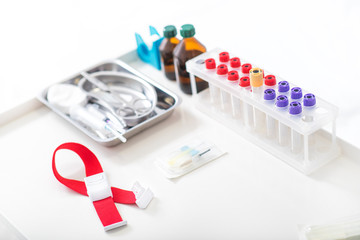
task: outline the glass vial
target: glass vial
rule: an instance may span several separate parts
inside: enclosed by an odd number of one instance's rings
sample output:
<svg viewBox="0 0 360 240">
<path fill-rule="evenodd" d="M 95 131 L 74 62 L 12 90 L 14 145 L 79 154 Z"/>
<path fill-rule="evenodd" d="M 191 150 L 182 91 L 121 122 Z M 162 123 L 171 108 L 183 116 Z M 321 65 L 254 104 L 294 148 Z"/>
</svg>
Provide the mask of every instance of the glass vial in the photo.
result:
<svg viewBox="0 0 360 240">
<path fill-rule="evenodd" d="M 174 64 L 173 55 L 173 51 L 180 41 L 177 37 L 176 39 L 177 32 L 176 27 L 172 25 L 168 25 L 163 29 L 164 38 L 159 47 L 160 54 L 161 58 L 162 68 L 164 71 L 166 77 L 170 80 L 176 80 Z"/>
<path fill-rule="evenodd" d="M 173 52 L 175 69 L 176 76 L 176 80 L 178 83 L 182 91 L 187 94 L 192 94 L 192 92 L 189 73 L 186 71 L 186 67 L 185 63 L 189 60 L 205 52 L 206 52 L 206 48 L 194 37 L 195 33 L 195 29 L 193 25 L 189 24 L 184 24 L 180 30 L 180 35 L 184 38 L 180 42 L 175 48 Z M 196 82 L 197 92 L 199 92 L 207 88 L 208 88 L 208 83 L 200 78 L 195 77 Z"/>
</svg>

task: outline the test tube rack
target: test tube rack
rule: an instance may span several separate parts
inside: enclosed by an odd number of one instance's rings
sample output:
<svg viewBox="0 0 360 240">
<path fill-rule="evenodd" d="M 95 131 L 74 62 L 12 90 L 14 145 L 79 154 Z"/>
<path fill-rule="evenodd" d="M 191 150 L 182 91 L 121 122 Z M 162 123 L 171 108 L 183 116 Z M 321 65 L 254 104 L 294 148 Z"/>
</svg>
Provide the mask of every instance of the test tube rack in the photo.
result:
<svg viewBox="0 0 360 240">
<path fill-rule="evenodd" d="M 338 108 L 322 99 L 303 89 L 247 62 L 243 59 L 217 48 L 202 54 L 186 62 L 187 71 L 189 72 L 192 90 L 196 106 L 199 110 L 224 124 L 241 135 L 301 172 L 305 174 L 309 174 L 339 156 L 340 149 L 336 139 L 336 120 L 338 113 Z M 209 83 L 209 88 L 199 93 L 196 90 L 196 78 L 201 78 Z M 249 85 L 252 72 L 263 74 L 256 86 Z M 284 92 L 284 84 L 289 90 Z M 313 104 L 308 104 L 310 99 Z"/>
</svg>

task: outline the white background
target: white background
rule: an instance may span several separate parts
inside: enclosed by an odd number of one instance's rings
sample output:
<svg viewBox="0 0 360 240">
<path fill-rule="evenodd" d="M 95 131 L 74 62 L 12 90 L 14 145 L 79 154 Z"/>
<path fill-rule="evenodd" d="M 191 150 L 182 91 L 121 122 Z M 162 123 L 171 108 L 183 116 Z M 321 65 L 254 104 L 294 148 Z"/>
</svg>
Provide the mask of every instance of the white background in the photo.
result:
<svg viewBox="0 0 360 240">
<path fill-rule="evenodd" d="M 1 173 L 1 189 L 7 196 L 0 199 L 0 208 L 24 234 L 32 239 L 95 239 L 120 237 L 124 239 L 186 239 L 296 239 L 296 224 L 320 221 L 360 213 L 359 165 L 345 158 L 333 162 L 310 177 L 302 175 L 225 128 L 193 110 L 190 97 L 183 96 L 184 103 L 169 120 L 131 139 L 127 144 L 110 149 L 96 145 L 44 107 L 0 129 Z M 178 27 L 191 22 L 196 28 L 196 37 L 208 48 L 221 47 L 248 59 L 281 77 L 311 90 L 340 107 L 339 135 L 355 145 L 360 145 L 358 122 L 360 118 L 358 95 L 360 84 L 360 2 L 355 1 L 106 1 L 4 1 L 0 3 L 0 108 L 2 112 L 33 97 L 43 88 L 102 60 L 116 57 L 136 48 L 134 31 L 147 32 L 148 25 L 153 25 L 160 31 L 164 25 L 173 24 Z M 96 154 L 102 156 L 104 168 L 112 169 L 110 179 L 116 186 L 129 188 L 134 180 L 138 179 L 151 186 L 157 197 L 148 210 L 142 211 L 124 206 L 117 207 L 130 223 L 126 228 L 107 234 L 103 233 L 86 199 L 71 193 L 54 180 L 50 167 L 51 150 L 64 141 L 79 141 L 92 148 Z M 169 142 L 179 142 L 178 138 L 191 136 L 214 128 L 214 134 L 223 145 L 228 146 L 229 155 L 175 182 L 166 181 L 152 165 L 154 156 L 169 147 Z"/>
</svg>

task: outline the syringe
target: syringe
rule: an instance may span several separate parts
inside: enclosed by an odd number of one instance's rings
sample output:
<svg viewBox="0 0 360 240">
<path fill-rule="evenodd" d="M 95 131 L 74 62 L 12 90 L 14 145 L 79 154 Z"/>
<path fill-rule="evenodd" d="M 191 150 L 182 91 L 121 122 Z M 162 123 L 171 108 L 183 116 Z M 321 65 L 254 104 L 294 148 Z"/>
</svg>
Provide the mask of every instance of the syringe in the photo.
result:
<svg viewBox="0 0 360 240">
<path fill-rule="evenodd" d="M 124 143 L 128 140 L 123 136 L 124 130 L 118 126 L 104 114 L 97 110 L 95 106 L 90 105 L 86 108 L 82 106 L 77 105 L 70 108 L 70 109 L 69 113 L 71 118 L 77 121 L 82 123 L 87 126 L 95 130 L 100 130 L 104 129 L 112 133 L 116 137 Z"/>
</svg>

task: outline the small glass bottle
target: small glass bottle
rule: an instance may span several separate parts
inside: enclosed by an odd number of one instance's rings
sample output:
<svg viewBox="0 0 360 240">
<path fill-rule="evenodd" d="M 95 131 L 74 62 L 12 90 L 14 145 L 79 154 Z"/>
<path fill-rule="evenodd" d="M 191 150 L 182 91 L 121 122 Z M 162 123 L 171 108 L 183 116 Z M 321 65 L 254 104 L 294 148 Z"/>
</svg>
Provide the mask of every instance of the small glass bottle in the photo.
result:
<svg viewBox="0 0 360 240">
<path fill-rule="evenodd" d="M 164 33 L 164 38 L 159 47 L 160 54 L 161 58 L 162 67 L 164 70 L 165 76 L 170 80 L 176 80 L 174 64 L 173 57 L 173 51 L 180 41 L 177 37 L 176 39 L 177 32 L 176 27 L 172 25 L 169 25 L 164 28 L 163 35 Z"/>
<path fill-rule="evenodd" d="M 186 70 L 185 62 L 189 60 L 205 52 L 206 52 L 206 48 L 194 37 L 195 33 L 195 29 L 193 25 L 189 24 L 185 24 L 180 28 L 180 33 L 183 38 L 180 42 L 175 48 L 173 52 L 175 69 L 176 79 L 182 91 L 187 94 L 192 94 L 192 92 L 189 73 Z M 200 92 L 208 87 L 208 83 L 200 78 L 195 77 L 196 82 L 197 92 Z"/>
</svg>

